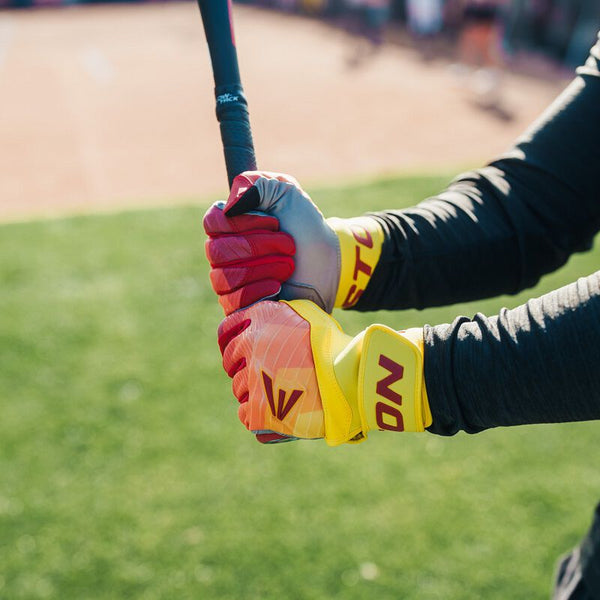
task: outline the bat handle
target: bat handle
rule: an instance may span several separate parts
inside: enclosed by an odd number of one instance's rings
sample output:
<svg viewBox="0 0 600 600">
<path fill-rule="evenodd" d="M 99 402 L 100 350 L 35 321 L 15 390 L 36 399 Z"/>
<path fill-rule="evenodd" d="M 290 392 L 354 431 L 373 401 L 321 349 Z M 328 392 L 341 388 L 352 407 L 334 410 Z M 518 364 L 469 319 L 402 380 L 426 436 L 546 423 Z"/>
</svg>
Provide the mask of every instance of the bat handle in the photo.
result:
<svg viewBox="0 0 600 600">
<path fill-rule="evenodd" d="M 257 168 L 246 100 L 242 87 L 238 84 L 218 86 L 215 88 L 216 104 L 216 114 L 219 122 L 229 185 L 231 187 L 234 178 L 244 171 L 253 170 Z"/>
</svg>

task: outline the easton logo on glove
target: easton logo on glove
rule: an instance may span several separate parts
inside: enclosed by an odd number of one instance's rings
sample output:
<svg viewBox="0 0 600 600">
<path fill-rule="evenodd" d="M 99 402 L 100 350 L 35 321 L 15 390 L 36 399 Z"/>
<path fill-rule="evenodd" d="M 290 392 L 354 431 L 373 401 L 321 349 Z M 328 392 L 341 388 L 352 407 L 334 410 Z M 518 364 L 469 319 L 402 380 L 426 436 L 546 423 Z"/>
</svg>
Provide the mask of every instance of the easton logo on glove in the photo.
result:
<svg viewBox="0 0 600 600">
<path fill-rule="evenodd" d="M 389 403 L 378 401 L 375 406 L 376 421 L 379 429 L 395 431 L 404 431 L 404 422 L 402 414 L 398 407 L 402 407 L 402 395 L 393 390 L 390 386 L 404 377 L 404 367 L 381 353 L 378 364 L 390 374 L 377 382 L 376 389 L 376 394 L 381 397 L 389 401 Z M 383 415 L 387 415 L 393 419 L 392 423 L 386 422 Z"/>
<path fill-rule="evenodd" d="M 326 221 L 334 229 L 340 244 L 341 259 L 339 284 L 335 302 L 335 306 L 343 308 L 349 308 L 355 305 L 361 297 L 369 282 L 380 257 L 383 241 L 383 232 L 378 222 L 369 217 L 359 217 L 350 219 L 331 218 Z"/>
<path fill-rule="evenodd" d="M 272 415 L 282 422 L 300 398 L 305 391 L 297 389 L 292 390 L 288 400 L 286 401 L 287 392 L 283 389 L 278 389 L 278 396 L 277 407 L 275 404 L 273 385 L 273 380 L 268 374 L 261 370 L 261 374 L 264 388 L 267 399 Z"/>
</svg>

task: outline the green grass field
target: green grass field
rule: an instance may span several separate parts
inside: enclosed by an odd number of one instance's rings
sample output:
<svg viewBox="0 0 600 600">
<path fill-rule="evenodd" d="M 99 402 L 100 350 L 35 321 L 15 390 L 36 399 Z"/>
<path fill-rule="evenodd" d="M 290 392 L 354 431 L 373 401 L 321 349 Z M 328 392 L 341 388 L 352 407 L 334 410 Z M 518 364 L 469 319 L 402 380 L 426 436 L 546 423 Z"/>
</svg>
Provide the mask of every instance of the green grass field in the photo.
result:
<svg viewBox="0 0 600 600">
<path fill-rule="evenodd" d="M 556 557 L 575 543 L 587 527 L 600 490 L 598 424 L 526 427 L 445 438 L 428 435 L 374 434 L 366 444 L 330 449 L 320 441 L 261 447 L 236 420 L 237 405 L 221 367 L 215 333 L 221 314 L 208 282 L 200 206 L 0 226 L 0 598 L 5 600 L 48 598 L 73 599 L 380 599 L 535 599 L 548 597 Z M 442 188 L 448 179 L 412 177 L 367 183 L 347 189 L 313 190 L 313 196 L 327 215 L 354 215 L 364 210 L 411 204 Z M 529 294 L 420 312 L 337 315 L 351 334 L 376 320 L 400 327 L 452 320 L 457 314 L 494 313 L 502 306 L 516 306 Z M 536 295 L 594 271 L 600 260 L 598 251 L 575 257 L 563 270 L 542 280 Z"/>
</svg>

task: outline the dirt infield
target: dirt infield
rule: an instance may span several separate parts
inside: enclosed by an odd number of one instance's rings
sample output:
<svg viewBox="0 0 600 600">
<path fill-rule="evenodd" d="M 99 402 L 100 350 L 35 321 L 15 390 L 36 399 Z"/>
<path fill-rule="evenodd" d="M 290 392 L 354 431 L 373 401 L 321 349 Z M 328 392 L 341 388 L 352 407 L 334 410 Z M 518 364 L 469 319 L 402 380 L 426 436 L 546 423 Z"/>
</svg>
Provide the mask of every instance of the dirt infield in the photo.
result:
<svg viewBox="0 0 600 600">
<path fill-rule="evenodd" d="M 193 2 L 164 4 L 95 6 L 0 13 L 0 219 L 153 204 L 210 196 L 223 192 L 226 181 L 215 118 L 211 74 L 197 7 Z M 292 172 L 302 181 L 320 182 L 377 173 L 476 165 L 502 151 L 557 93 L 564 83 L 543 81 L 508 74 L 505 84 L 506 107 L 515 115 L 511 121 L 475 107 L 465 99 L 448 69 L 449 59 L 424 62 L 417 51 L 390 45 L 358 68 L 350 68 L 346 60 L 355 41 L 343 33 L 316 21 L 246 7 L 236 6 L 236 30 L 244 83 L 249 100 L 259 163 L 263 168 Z"/>
</svg>

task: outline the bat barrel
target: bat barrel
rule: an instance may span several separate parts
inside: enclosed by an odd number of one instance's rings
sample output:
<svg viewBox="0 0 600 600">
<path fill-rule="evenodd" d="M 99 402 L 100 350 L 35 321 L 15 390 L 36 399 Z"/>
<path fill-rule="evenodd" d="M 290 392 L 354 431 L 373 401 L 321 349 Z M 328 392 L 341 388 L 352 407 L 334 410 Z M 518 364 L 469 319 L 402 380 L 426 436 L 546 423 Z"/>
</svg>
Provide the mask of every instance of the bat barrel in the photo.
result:
<svg viewBox="0 0 600 600">
<path fill-rule="evenodd" d="M 235 41 L 230 0 L 197 0 L 199 5 L 212 64 L 215 86 L 240 84 L 240 76 Z"/>
</svg>

